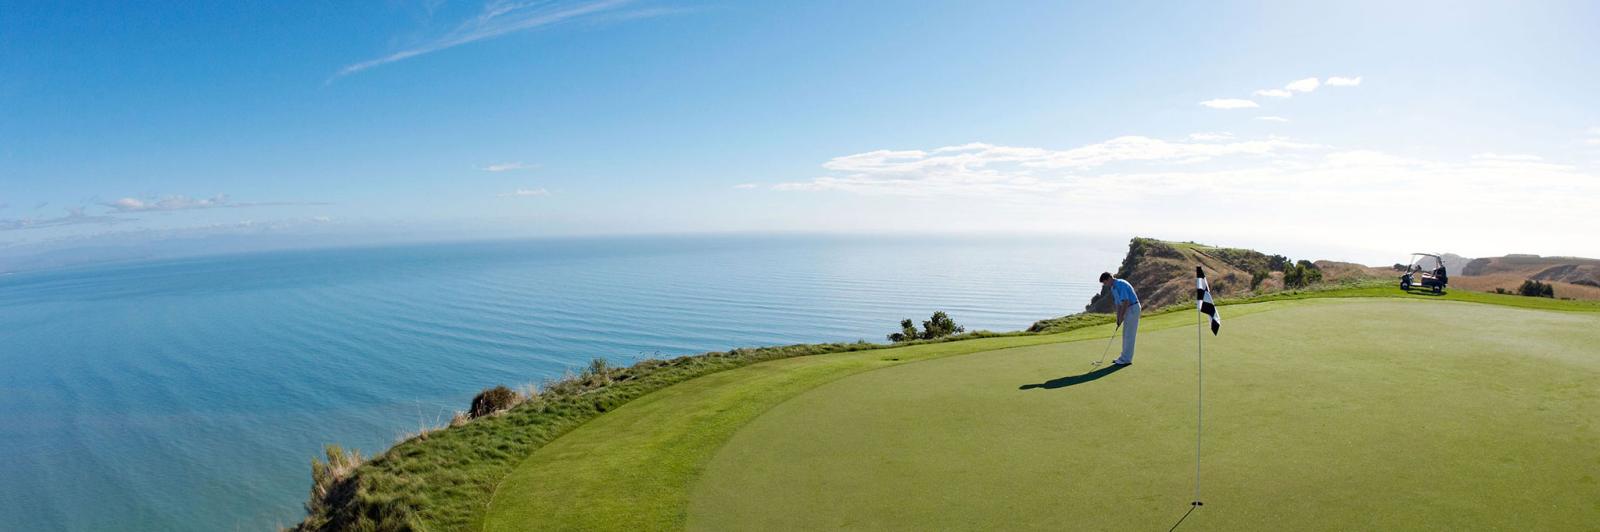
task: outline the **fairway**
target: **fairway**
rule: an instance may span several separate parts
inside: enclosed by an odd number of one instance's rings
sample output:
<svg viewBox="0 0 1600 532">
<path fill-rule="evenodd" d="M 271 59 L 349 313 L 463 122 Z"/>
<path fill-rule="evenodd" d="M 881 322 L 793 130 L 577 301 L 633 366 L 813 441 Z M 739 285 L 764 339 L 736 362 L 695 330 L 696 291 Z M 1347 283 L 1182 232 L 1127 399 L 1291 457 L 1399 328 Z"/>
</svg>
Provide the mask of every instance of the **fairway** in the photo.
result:
<svg viewBox="0 0 1600 532">
<path fill-rule="evenodd" d="M 1090 372 L 1110 329 L 1100 326 L 1067 334 L 987 339 L 781 360 L 710 375 L 651 394 L 596 419 L 538 450 L 501 483 L 482 519 L 490 530 L 551 529 L 1167 529 L 1184 516 L 1193 493 L 1195 314 L 1191 311 L 1148 317 L 1141 325 L 1140 352 L 1132 368 Z M 1583 528 L 1600 518 L 1600 315 L 1451 302 L 1385 299 L 1315 299 L 1225 306 L 1222 336 L 1206 336 L 1205 507 L 1186 518 L 1184 529 Z"/>
<path fill-rule="evenodd" d="M 1600 322 L 1595 316 L 1416 301 L 1320 300 L 1227 321 L 1220 337 L 1208 337 L 1204 506 L 1183 524 L 1196 529 L 1578 529 L 1600 522 Z M 823 385 L 776 407 L 744 427 L 717 453 L 691 495 L 688 528 L 714 530 L 795 529 L 1167 529 L 1188 511 L 1194 475 L 1194 328 L 1145 333 L 1134 367 L 1085 375 L 1104 342 L 1028 347 L 917 363 L 864 373 Z"/>
</svg>

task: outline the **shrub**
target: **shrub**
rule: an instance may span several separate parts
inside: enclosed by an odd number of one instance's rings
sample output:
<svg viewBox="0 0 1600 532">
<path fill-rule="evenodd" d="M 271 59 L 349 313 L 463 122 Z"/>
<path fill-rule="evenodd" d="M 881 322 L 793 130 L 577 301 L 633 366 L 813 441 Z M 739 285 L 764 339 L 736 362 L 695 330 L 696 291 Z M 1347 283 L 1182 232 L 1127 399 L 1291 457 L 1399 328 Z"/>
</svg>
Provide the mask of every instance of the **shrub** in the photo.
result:
<svg viewBox="0 0 1600 532">
<path fill-rule="evenodd" d="M 1534 280 L 1526 280 L 1518 289 L 1519 294 L 1525 296 L 1555 298 L 1553 285 Z"/>
<path fill-rule="evenodd" d="M 887 335 L 888 340 L 895 343 L 921 339 L 935 339 L 965 332 L 965 328 L 957 324 L 944 311 L 935 311 L 929 320 L 923 321 L 923 330 L 919 333 L 912 319 L 905 319 L 901 321 L 901 331 Z"/>
<path fill-rule="evenodd" d="M 1286 288 L 1301 288 L 1322 282 L 1322 273 L 1316 265 L 1306 260 L 1300 260 L 1295 264 L 1284 268 L 1284 284 Z"/>
<path fill-rule="evenodd" d="M 348 493 L 338 493 L 338 497 L 330 496 L 338 492 L 348 492 L 349 488 L 347 480 L 351 474 L 363 461 L 359 451 L 354 449 L 346 451 L 337 445 L 327 445 L 325 448 L 326 462 L 313 458 L 312 463 L 312 481 L 311 496 L 306 505 L 309 514 L 315 516 L 325 510 L 329 501 L 348 496 Z"/>
<path fill-rule="evenodd" d="M 1266 270 L 1258 270 L 1252 273 L 1250 287 L 1252 291 L 1256 290 L 1263 281 L 1270 277 L 1270 272 Z"/>
<path fill-rule="evenodd" d="M 942 337 L 958 333 L 964 332 L 964 327 L 956 324 L 944 311 L 935 311 L 929 320 L 923 322 L 924 329 L 923 338 L 930 339 Z"/>
<path fill-rule="evenodd" d="M 513 391 L 503 385 L 484 390 L 473 398 L 468 415 L 474 419 L 483 417 L 509 408 L 518 402 L 518 395 Z"/>
<path fill-rule="evenodd" d="M 908 318 L 901 321 L 901 331 L 896 333 L 892 333 L 887 336 L 888 340 L 892 342 L 902 342 L 917 339 L 919 334 L 913 321 Z"/>
<path fill-rule="evenodd" d="M 1290 265 L 1291 261 L 1286 256 L 1274 254 L 1270 256 L 1268 260 L 1268 269 L 1271 271 L 1286 271 L 1286 267 Z"/>
</svg>

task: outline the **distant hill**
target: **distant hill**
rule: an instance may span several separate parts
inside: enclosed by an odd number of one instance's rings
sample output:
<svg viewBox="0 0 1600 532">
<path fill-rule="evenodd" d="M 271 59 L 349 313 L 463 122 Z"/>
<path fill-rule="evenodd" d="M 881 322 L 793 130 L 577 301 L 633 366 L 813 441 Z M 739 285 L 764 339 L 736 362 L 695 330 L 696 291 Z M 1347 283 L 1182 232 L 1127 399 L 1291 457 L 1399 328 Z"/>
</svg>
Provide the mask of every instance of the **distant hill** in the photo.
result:
<svg viewBox="0 0 1600 532">
<path fill-rule="evenodd" d="M 1285 262 L 1293 263 L 1290 258 L 1279 255 L 1271 255 L 1250 249 L 1218 247 L 1190 242 L 1172 242 L 1148 238 L 1135 238 L 1130 241 L 1128 253 L 1115 275 L 1130 282 L 1139 294 L 1142 306 L 1151 310 L 1187 300 L 1192 300 L 1195 288 L 1193 271 L 1198 264 L 1207 271 L 1208 281 L 1214 294 L 1221 297 L 1231 297 L 1279 291 L 1284 287 L 1282 267 Z M 1313 262 L 1322 273 L 1324 283 L 1385 277 L 1395 273 L 1389 268 L 1373 268 L 1353 263 L 1319 260 Z M 1111 297 L 1103 289 L 1086 307 L 1087 312 L 1111 312 Z M 1253 272 L 1267 272 L 1267 276 L 1255 287 L 1251 286 Z"/>
<path fill-rule="evenodd" d="M 1452 280 L 1452 285 L 1471 290 L 1492 291 L 1499 289 L 1514 291 L 1527 279 L 1554 284 L 1556 297 L 1569 297 L 1577 299 L 1600 299 L 1600 260 L 1575 257 L 1546 257 L 1528 254 L 1514 254 L 1501 257 L 1477 258 L 1468 262 Z"/>
</svg>

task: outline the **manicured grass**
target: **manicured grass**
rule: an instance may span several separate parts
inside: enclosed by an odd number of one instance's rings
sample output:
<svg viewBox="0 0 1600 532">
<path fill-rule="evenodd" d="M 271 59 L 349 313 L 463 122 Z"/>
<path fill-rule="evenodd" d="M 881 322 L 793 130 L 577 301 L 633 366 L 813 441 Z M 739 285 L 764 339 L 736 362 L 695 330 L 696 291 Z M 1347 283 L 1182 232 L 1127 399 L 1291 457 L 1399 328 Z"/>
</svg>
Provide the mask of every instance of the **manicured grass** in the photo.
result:
<svg viewBox="0 0 1600 532">
<path fill-rule="evenodd" d="M 1206 338 L 1205 506 L 1187 518 L 1182 528 L 1204 530 L 1585 529 L 1600 518 L 1600 315 L 1544 312 L 1492 306 L 1367 299 L 1294 301 L 1265 314 L 1227 313 L 1222 336 Z M 1194 478 L 1194 329 L 1146 330 L 1133 368 L 1089 373 L 1103 341 L 1031 347 L 936 360 L 857 374 L 808 390 L 751 420 L 722 445 L 695 481 L 682 527 L 713 530 L 804 529 L 1010 529 L 1165 530 L 1189 510 Z"/>
<path fill-rule="evenodd" d="M 588 376 L 502 414 L 408 440 L 356 468 L 325 497 L 314 498 L 303 529 L 342 529 L 410 527 L 445 530 L 482 528 L 486 522 L 519 523 L 510 515 L 601 514 L 594 508 L 611 508 L 617 523 L 685 523 L 686 491 L 688 485 L 731 432 L 769 407 L 812 387 L 856 373 L 906 362 L 1013 347 L 1061 342 L 1110 334 L 1106 315 L 1044 321 L 1046 333 L 1074 330 L 1070 334 L 982 333 L 991 337 L 892 347 L 870 344 L 826 344 L 738 350 L 648 363 L 591 380 Z M 1403 297 L 1428 300 L 1457 300 L 1564 310 L 1597 311 L 1600 304 L 1453 291 L 1446 296 L 1406 295 L 1386 284 L 1268 295 L 1250 301 L 1338 297 Z M 565 476 L 570 471 L 528 472 L 562 449 L 583 446 L 582 440 L 562 436 L 575 428 L 610 439 L 606 427 L 630 427 L 627 438 L 660 447 L 654 455 L 627 456 L 599 452 L 585 461 L 560 465 L 589 469 L 593 482 Z M 1194 314 L 1186 304 L 1147 314 L 1143 328 L 1184 325 Z M 798 356 L 808 360 L 722 376 L 720 372 Z M 488 519 L 491 501 L 521 501 L 527 497 L 496 493 L 504 486 L 540 501 L 495 503 L 499 521 Z M 1276 305 L 1230 305 L 1224 316 L 1237 317 Z M 677 417 L 682 408 L 708 408 L 715 416 L 692 419 Z M 707 407 L 696 393 L 722 397 L 724 402 Z M 645 500 L 636 495 L 653 489 L 664 490 L 663 498 Z M 637 481 L 639 490 L 602 487 Z M 518 487 L 520 482 L 550 482 L 543 488 Z M 534 452 L 552 441 L 564 442 L 549 451 Z M 664 474 L 658 464 L 674 465 Z"/>
<path fill-rule="evenodd" d="M 917 361 L 1017 347 L 1105 337 L 1112 332 L 1108 325 L 1052 335 L 1025 335 L 930 344 L 773 361 L 701 377 L 635 400 L 586 424 L 540 448 L 505 478 L 491 500 L 484 523 L 489 530 L 562 529 L 674 529 L 684 527 L 690 489 L 715 451 L 742 426 L 774 406 L 829 381 L 868 371 Z M 1171 313 L 1142 320 L 1142 331 L 1192 325 L 1192 313 Z M 1236 308 L 1234 316 L 1266 311 L 1289 303 L 1268 303 Z"/>
</svg>

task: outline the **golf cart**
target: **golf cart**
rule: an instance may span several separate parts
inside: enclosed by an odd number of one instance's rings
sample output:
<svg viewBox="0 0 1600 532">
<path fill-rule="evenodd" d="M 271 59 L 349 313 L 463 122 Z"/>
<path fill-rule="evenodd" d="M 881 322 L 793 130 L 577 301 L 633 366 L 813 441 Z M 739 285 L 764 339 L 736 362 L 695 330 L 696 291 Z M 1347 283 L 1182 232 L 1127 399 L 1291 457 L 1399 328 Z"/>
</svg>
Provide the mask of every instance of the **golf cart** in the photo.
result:
<svg viewBox="0 0 1600 532">
<path fill-rule="evenodd" d="M 1400 286 L 1402 290 L 1408 291 L 1415 287 L 1429 289 L 1436 294 L 1441 293 L 1448 284 L 1448 274 L 1440 256 L 1435 254 L 1421 253 L 1413 253 L 1410 264 L 1400 278 Z"/>
</svg>

